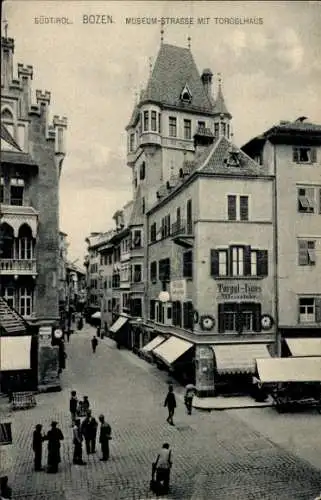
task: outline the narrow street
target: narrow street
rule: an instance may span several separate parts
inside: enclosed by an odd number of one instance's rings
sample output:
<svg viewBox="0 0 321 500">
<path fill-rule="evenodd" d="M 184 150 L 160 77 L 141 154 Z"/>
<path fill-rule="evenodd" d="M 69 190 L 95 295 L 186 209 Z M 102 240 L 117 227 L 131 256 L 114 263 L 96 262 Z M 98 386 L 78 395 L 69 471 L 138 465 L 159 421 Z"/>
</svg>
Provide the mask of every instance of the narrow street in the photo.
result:
<svg viewBox="0 0 321 500">
<path fill-rule="evenodd" d="M 175 417 L 176 424 L 173 428 L 166 423 L 166 409 L 162 406 L 166 391 L 166 375 L 127 351 L 119 350 L 110 339 L 101 340 L 95 354 L 91 353 L 90 339 L 95 330 L 86 325 L 84 330 L 73 335 L 67 349 L 67 368 L 63 376 L 63 392 L 37 395 L 37 408 L 12 414 L 14 444 L 12 458 L 13 464 L 11 478 L 15 499 L 54 500 L 147 499 L 153 497 L 149 489 L 151 465 L 162 442 L 169 441 L 173 450 L 173 463 L 170 494 L 166 498 L 190 500 L 214 499 L 219 500 L 235 499 L 240 500 L 258 499 L 311 500 L 321 491 L 320 471 L 274 443 L 231 412 L 194 412 L 192 416 L 187 416 L 180 396 Z M 111 458 L 108 462 L 100 462 L 100 449 L 95 455 L 85 456 L 87 466 L 72 466 L 72 432 L 69 414 L 69 396 L 72 389 L 76 390 L 79 397 L 88 394 L 95 417 L 103 413 L 112 427 Z M 65 436 L 61 451 L 62 461 L 58 475 L 33 472 L 33 456 L 31 448 L 32 431 L 35 424 L 42 423 L 46 432 L 52 420 L 57 420 Z"/>
</svg>

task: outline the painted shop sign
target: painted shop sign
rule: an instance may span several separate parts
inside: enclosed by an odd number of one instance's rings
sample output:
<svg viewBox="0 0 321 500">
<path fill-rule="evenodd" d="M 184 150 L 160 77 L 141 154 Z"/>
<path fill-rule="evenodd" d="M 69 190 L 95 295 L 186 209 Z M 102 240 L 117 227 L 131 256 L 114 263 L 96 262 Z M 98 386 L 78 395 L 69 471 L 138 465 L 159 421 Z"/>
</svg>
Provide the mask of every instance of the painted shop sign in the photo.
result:
<svg viewBox="0 0 321 500">
<path fill-rule="evenodd" d="M 175 280 L 170 282 L 170 291 L 171 301 L 182 301 L 186 300 L 186 293 L 187 295 L 186 286 L 186 280 Z"/>
<path fill-rule="evenodd" d="M 254 282 L 243 281 L 237 282 L 232 282 L 226 283 L 225 281 L 220 283 L 219 281 L 217 284 L 217 299 L 226 300 L 260 300 L 262 292 L 262 286 Z"/>
</svg>

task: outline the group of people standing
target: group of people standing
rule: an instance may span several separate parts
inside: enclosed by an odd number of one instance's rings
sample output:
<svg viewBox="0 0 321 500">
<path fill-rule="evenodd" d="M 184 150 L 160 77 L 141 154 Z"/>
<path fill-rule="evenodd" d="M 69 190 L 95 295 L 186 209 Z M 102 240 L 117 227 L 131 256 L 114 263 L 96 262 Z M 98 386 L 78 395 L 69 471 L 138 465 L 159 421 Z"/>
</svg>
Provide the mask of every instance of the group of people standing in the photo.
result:
<svg viewBox="0 0 321 500">
<path fill-rule="evenodd" d="M 76 391 L 72 391 L 71 395 L 69 408 L 73 430 L 73 444 L 74 448 L 73 455 L 73 464 L 78 465 L 84 465 L 87 463 L 83 461 L 83 440 L 85 442 L 87 456 L 96 452 L 96 442 L 99 424 L 92 414 L 88 397 L 85 396 L 83 401 L 78 402 Z M 42 463 L 43 445 L 45 440 L 48 444 L 48 460 L 47 473 L 58 473 L 58 466 L 61 461 L 60 449 L 62 440 L 64 440 L 64 436 L 56 421 L 52 421 L 50 430 L 45 434 L 43 434 L 41 423 L 36 425 L 33 433 L 32 446 L 34 453 L 34 471 L 43 471 Z M 109 458 L 109 441 L 112 439 L 111 434 L 111 427 L 105 420 L 104 415 L 100 415 L 98 419 L 100 424 L 99 442 L 101 446 L 102 456 L 101 460 L 106 462 Z M 82 421 L 79 416 L 79 408 L 81 408 L 81 415 L 84 417 Z"/>
</svg>

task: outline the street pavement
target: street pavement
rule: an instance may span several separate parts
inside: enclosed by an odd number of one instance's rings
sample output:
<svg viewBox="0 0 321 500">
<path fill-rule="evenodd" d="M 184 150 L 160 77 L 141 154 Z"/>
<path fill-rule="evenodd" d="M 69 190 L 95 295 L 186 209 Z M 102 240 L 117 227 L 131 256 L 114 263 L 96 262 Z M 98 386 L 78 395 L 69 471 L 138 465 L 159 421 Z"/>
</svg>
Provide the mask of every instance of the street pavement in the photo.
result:
<svg viewBox="0 0 321 500">
<path fill-rule="evenodd" d="M 67 367 L 62 378 L 63 388 L 61 392 L 37 395 L 37 406 L 33 409 L 16 412 L 11 415 L 14 445 L 10 447 L 12 469 L 8 472 L 14 491 L 14 499 L 23 500 L 142 500 L 154 498 L 149 489 L 152 462 L 163 442 L 169 442 L 173 451 L 173 463 L 170 494 L 165 497 L 171 499 L 194 500 L 212 499 L 221 500 L 233 499 L 242 500 L 274 499 L 289 500 L 313 500 L 321 490 L 320 469 L 274 442 L 236 412 L 203 412 L 195 410 L 191 416 L 186 415 L 180 389 L 178 396 L 178 406 L 174 420 L 176 424 L 173 428 L 166 423 L 166 409 L 163 405 L 167 387 L 168 375 L 125 350 L 118 350 L 111 339 L 101 339 L 95 354 L 91 352 L 90 340 L 94 330 L 86 324 L 84 330 L 73 335 L 67 349 Z M 95 455 L 85 456 L 86 466 L 72 466 L 72 432 L 69 413 L 69 396 L 72 389 L 76 390 L 79 396 L 88 395 L 96 418 L 102 412 L 112 427 L 111 457 L 108 462 L 100 462 L 100 449 Z M 31 446 L 32 432 L 35 424 L 42 423 L 46 432 L 52 420 L 57 420 L 65 438 L 61 448 L 62 460 L 58 474 L 54 475 L 43 472 L 33 473 L 33 456 Z M 45 448 L 44 461 L 47 457 Z"/>
</svg>

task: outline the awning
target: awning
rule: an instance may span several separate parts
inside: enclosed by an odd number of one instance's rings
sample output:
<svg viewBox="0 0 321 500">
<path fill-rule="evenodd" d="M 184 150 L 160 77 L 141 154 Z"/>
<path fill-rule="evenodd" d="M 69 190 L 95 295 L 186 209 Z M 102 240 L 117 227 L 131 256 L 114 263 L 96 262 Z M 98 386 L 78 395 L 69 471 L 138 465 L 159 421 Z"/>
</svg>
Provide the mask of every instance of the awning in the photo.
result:
<svg viewBox="0 0 321 500">
<path fill-rule="evenodd" d="M 266 344 L 234 344 L 232 345 L 213 345 L 211 346 L 214 352 L 216 361 L 216 369 L 219 374 L 248 373 L 255 373 L 256 364 L 255 363 L 256 358 L 271 358 Z"/>
<path fill-rule="evenodd" d="M 179 338 L 172 335 L 169 339 L 162 343 L 160 345 L 153 349 L 153 353 L 166 364 L 170 365 L 174 362 L 191 348 L 192 348 L 194 344 L 188 341 Z"/>
<path fill-rule="evenodd" d="M 291 357 L 287 358 L 257 359 L 257 366 L 259 378 L 262 383 L 293 382 L 321 382 L 321 357 Z"/>
<path fill-rule="evenodd" d="M 163 336 L 159 335 L 158 336 L 141 348 L 140 351 L 145 352 L 149 352 L 156 348 L 158 346 L 163 342 L 165 341 L 165 338 Z"/>
<path fill-rule="evenodd" d="M 96 311 L 95 313 L 91 315 L 91 319 L 101 319 L 101 313 L 100 311 Z"/>
<path fill-rule="evenodd" d="M 0 337 L 0 371 L 27 370 L 31 369 L 31 335 L 27 336 L 14 336 Z"/>
<path fill-rule="evenodd" d="M 128 317 L 120 316 L 110 328 L 109 331 L 113 333 L 117 333 L 126 323 L 128 321 Z"/>
<path fill-rule="evenodd" d="M 321 356 L 321 338 L 286 338 L 285 340 L 288 347 L 292 356 Z"/>
</svg>

